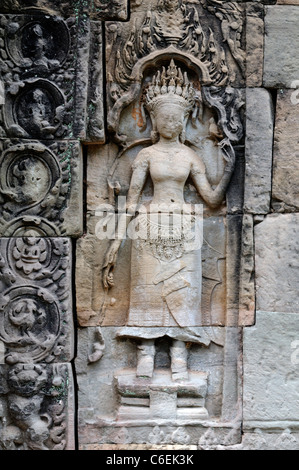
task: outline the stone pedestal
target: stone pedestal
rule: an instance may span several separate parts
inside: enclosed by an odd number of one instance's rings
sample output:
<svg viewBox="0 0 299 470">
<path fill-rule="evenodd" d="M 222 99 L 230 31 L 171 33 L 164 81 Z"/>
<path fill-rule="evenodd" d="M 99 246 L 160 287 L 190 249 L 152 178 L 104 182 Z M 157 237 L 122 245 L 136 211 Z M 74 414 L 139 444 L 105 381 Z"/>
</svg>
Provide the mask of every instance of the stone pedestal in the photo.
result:
<svg viewBox="0 0 299 470">
<path fill-rule="evenodd" d="M 145 420 L 150 424 L 150 421 L 155 419 L 164 420 L 194 419 L 197 420 L 208 418 L 208 412 L 205 406 L 205 401 L 207 390 L 208 374 L 203 372 L 190 372 L 189 379 L 176 382 L 172 381 L 170 372 L 165 370 L 156 370 L 152 379 L 148 379 L 136 378 L 136 371 L 132 370 L 121 370 L 115 377 L 117 391 L 120 397 L 120 406 L 118 410 L 118 420 L 132 421 Z"/>
</svg>

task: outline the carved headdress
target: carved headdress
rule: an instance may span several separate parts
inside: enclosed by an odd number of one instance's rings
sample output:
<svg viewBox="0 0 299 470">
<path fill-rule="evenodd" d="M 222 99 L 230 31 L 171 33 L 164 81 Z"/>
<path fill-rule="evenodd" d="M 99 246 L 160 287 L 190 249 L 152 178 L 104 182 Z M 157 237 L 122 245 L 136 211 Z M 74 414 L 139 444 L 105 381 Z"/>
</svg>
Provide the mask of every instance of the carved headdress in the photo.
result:
<svg viewBox="0 0 299 470">
<path fill-rule="evenodd" d="M 190 83 L 186 72 L 183 74 L 180 68 L 175 65 L 174 60 L 172 60 L 167 70 L 164 66 L 161 71 L 157 72 L 148 88 L 146 95 L 146 106 L 150 113 L 154 113 L 159 106 L 167 104 L 167 103 L 181 107 L 185 115 L 189 114 L 195 104 L 195 99 L 196 93 L 191 83 Z"/>
<path fill-rule="evenodd" d="M 195 90 L 189 80 L 186 72 L 183 74 L 180 68 L 177 67 L 172 59 L 167 70 L 163 66 L 162 71 L 158 71 L 152 80 L 147 90 L 145 97 L 145 105 L 150 114 L 153 126 L 152 135 L 153 142 L 158 141 L 158 135 L 156 125 L 156 116 L 162 106 L 167 106 L 171 107 L 176 106 L 180 108 L 184 117 L 183 128 L 180 138 L 184 144 L 185 138 L 185 134 L 187 122 L 191 111 L 194 107 L 198 98 Z"/>
</svg>

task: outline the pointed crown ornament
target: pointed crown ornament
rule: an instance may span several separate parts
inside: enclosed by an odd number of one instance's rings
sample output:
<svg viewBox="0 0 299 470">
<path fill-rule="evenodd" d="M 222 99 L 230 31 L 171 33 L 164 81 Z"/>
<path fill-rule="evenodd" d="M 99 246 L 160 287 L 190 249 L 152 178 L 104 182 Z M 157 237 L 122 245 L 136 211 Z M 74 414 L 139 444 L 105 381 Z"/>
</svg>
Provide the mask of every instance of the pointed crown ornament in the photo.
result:
<svg viewBox="0 0 299 470">
<path fill-rule="evenodd" d="M 157 72 L 148 88 L 145 99 L 146 100 L 145 104 L 150 113 L 155 113 L 156 108 L 166 104 L 179 106 L 185 114 L 189 114 L 196 102 L 196 93 L 192 85 L 188 79 L 187 73 L 182 73 L 181 69 L 176 66 L 173 59 L 172 59 L 167 70 L 164 66 L 161 71 Z"/>
</svg>

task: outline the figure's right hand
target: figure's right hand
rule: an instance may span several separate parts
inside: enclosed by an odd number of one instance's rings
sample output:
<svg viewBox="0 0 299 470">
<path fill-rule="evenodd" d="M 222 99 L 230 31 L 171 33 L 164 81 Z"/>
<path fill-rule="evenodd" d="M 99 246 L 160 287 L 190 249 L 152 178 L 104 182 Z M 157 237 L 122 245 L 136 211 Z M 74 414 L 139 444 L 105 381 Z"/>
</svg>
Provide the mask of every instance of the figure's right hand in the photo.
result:
<svg viewBox="0 0 299 470">
<path fill-rule="evenodd" d="M 120 244 L 112 244 L 107 253 L 106 254 L 103 266 L 103 284 L 105 289 L 108 289 L 114 286 L 114 281 L 113 270 L 116 263 L 118 253 L 119 245 Z"/>
</svg>

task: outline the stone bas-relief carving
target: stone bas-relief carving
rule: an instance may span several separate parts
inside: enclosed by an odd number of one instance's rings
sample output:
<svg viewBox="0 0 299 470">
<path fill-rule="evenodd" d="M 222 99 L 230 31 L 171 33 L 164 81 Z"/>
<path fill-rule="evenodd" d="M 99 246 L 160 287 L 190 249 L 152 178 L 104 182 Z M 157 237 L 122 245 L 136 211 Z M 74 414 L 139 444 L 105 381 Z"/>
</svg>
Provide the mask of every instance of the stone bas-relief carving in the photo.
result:
<svg viewBox="0 0 299 470">
<path fill-rule="evenodd" d="M 65 20 L 59 17 L 50 15 L 39 10 L 35 10 L 23 15 L 1 15 L 1 35 L 4 39 L 0 45 L 1 62 L 0 66 L 2 83 L 5 89 L 5 102 L 1 108 L 0 119 L 0 136 L 5 137 L 18 137 L 38 139 L 86 138 L 86 118 L 87 108 L 86 103 L 88 80 L 88 70 L 90 27 L 90 21 L 85 17 L 69 17 Z"/>
<path fill-rule="evenodd" d="M 28 234 L 37 236 L 80 235 L 82 231 L 82 193 L 81 184 L 82 162 L 81 151 L 79 143 L 74 141 L 56 142 L 49 145 L 45 143 L 10 140 L 2 140 L 0 144 L 2 151 L 0 162 L 1 173 L 0 182 L 0 236 L 20 236 Z"/>
<path fill-rule="evenodd" d="M 90 363 L 89 356 L 98 333 L 96 328 L 87 328 L 79 329 L 78 343 L 80 352 L 76 360 L 76 366 L 79 389 L 79 442 L 81 449 L 86 445 L 116 444 L 121 445 L 139 444 L 152 445 L 157 444 L 198 445 L 199 438 L 210 428 L 214 428 L 219 443 L 235 444 L 241 442 L 240 427 L 238 412 L 239 389 L 237 367 L 234 376 L 228 377 L 226 367 L 231 368 L 233 356 L 230 352 L 229 365 L 224 358 L 232 347 L 238 356 L 240 344 L 237 340 L 232 344 L 224 328 L 203 329 L 202 333 L 214 334 L 215 341 L 207 348 L 194 343 L 188 345 L 188 359 L 190 370 L 190 380 L 173 381 L 169 372 L 170 366 L 169 348 L 171 344 L 171 338 L 167 337 L 156 339 L 156 349 L 155 370 L 153 379 L 135 378 L 137 361 L 135 341 L 123 338 L 121 341 L 117 336 L 119 329 L 106 327 L 101 329 L 101 341 L 106 344 L 100 361 Z M 232 414 L 229 419 L 224 419 L 226 402 L 230 401 L 224 390 L 228 387 L 230 397 L 237 395 L 237 402 L 229 404 Z"/>
<path fill-rule="evenodd" d="M 69 364 L 43 365 L 36 365 L 32 364 L 24 365 L 19 364 L 12 367 L 0 366 L 0 450 L 74 450 L 74 431 L 72 416 L 74 412 L 72 372 Z"/>
<path fill-rule="evenodd" d="M 235 420 L 238 400 L 237 371 L 238 339 L 226 337 L 225 329 L 201 328 L 203 324 L 213 324 L 211 302 L 212 293 L 220 283 L 220 296 L 225 296 L 225 270 L 221 264 L 226 259 L 226 237 L 223 219 L 226 212 L 224 200 L 235 166 L 235 153 L 232 144 L 242 138 L 242 128 L 239 110 L 242 104 L 238 90 L 228 89 L 200 89 L 192 73 L 190 78 L 187 70 L 168 60 L 164 65 L 145 76 L 138 100 L 142 114 L 144 126 L 142 139 L 124 120 L 134 116 L 135 102 L 119 122 L 119 135 L 127 135 L 127 143 L 117 154 L 107 148 L 109 175 L 102 173 L 99 181 L 94 171 L 90 181 L 94 181 L 95 187 L 88 195 L 89 208 L 94 207 L 96 218 L 101 210 L 100 202 L 110 202 L 110 212 L 119 205 L 115 203 L 115 194 L 124 195 L 128 192 L 126 203 L 126 214 L 119 211 L 117 227 L 119 237 L 113 241 L 88 238 L 82 241 L 83 250 L 92 243 L 97 253 L 106 248 L 104 263 L 90 253 L 86 262 L 98 267 L 98 273 L 92 280 L 94 290 L 102 289 L 103 294 L 98 306 L 101 314 L 96 318 L 99 323 L 107 325 L 106 310 L 114 308 L 115 318 L 120 309 L 116 298 L 122 290 L 124 280 L 118 277 L 118 259 L 122 254 L 121 246 L 124 235 L 134 231 L 130 225 L 132 221 L 136 230 L 144 234 L 132 240 L 125 260 L 132 266 L 126 277 L 130 295 L 124 327 L 114 332 L 113 342 L 115 349 L 124 348 L 116 357 L 124 359 L 110 362 L 109 382 L 105 387 L 106 393 L 113 393 L 111 403 L 97 409 L 95 422 L 104 426 L 103 442 L 113 442 L 112 434 L 117 426 L 148 426 L 150 435 L 158 421 L 165 425 L 174 419 L 183 426 L 187 423 L 198 427 L 207 421 L 222 417 L 231 422 Z M 234 367 L 224 373 L 217 383 L 218 402 L 213 393 L 214 378 L 199 358 L 201 349 L 217 352 L 219 360 L 225 363 L 227 354 L 235 360 Z M 196 203 L 205 203 L 203 231 L 210 233 L 204 247 L 195 244 L 194 226 L 202 223 L 201 213 L 196 209 Z M 99 341 L 100 361 L 88 368 L 88 374 L 96 367 L 103 374 L 102 365 L 109 357 L 108 339 L 105 339 L 105 350 L 103 356 L 103 343 Z M 231 397 L 229 419 L 220 401 L 228 392 Z M 105 216 L 94 228 L 97 237 L 101 239 L 101 231 L 107 222 Z M 168 231 L 166 223 L 170 208 L 172 215 Z M 79 279 L 78 298 L 80 303 L 82 283 Z M 168 361 L 160 362 L 161 348 Z M 194 356 L 189 350 L 192 343 L 197 352 Z M 85 357 L 87 361 L 91 347 L 87 347 Z M 189 177 L 192 189 L 185 187 Z M 225 324 L 222 298 L 222 309 L 220 313 Z M 82 276 L 80 266 L 77 270 L 78 278 Z M 227 385 L 232 380 L 234 391 Z M 235 119 L 236 127 L 232 126 L 232 115 Z M 198 137 L 198 146 L 191 144 Z M 108 328 L 102 328 L 103 338 Z M 207 175 L 210 169 L 212 184 Z M 211 406 L 214 398 L 218 405 Z M 95 222 L 90 218 L 89 227 Z M 183 212 L 187 205 L 189 212 Z M 92 396 L 89 402 L 93 406 Z"/>
<path fill-rule="evenodd" d="M 131 18 L 127 24 L 116 23 L 106 24 L 107 38 L 108 81 L 118 85 L 118 90 L 122 93 L 130 87 L 132 81 L 138 81 L 139 69 L 141 63 L 151 57 L 151 61 L 158 60 L 160 55 L 171 56 L 182 55 L 187 60 L 192 58 L 197 65 L 202 71 L 202 79 L 203 85 L 216 85 L 221 86 L 231 84 L 242 86 L 245 73 L 245 61 L 244 42 L 245 10 L 243 5 L 238 3 L 220 3 L 212 0 L 195 2 L 183 2 L 179 0 L 166 1 L 154 0 L 150 5 L 146 2 L 136 2 L 132 5 Z"/>
<path fill-rule="evenodd" d="M 57 239 L 26 237 L 20 238 L 0 239 L 0 340 L 5 345 L 4 360 L 8 364 L 39 362 L 59 362 L 71 360 L 73 356 L 73 331 L 71 286 L 71 248 L 69 240 L 61 238 Z"/>
<path fill-rule="evenodd" d="M 37 8 L 42 9 L 49 13 L 55 14 L 59 14 L 63 16 L 75 16 L 89 13 L 98 20 L 105 20 L 109 19 L 120 20 L 126 20 L 128 15 L 128 0 L 79 0 L 68 2 L 57 0 L 2 0 L 0 7 L 0 12 L 9 12 L 25 13 L 33 8 Z"/>
<path fill-rule="evenodd" d="M 186 235 L 177 227 L 172 227 L 173 235 L 161 235 L 162 225 L 151 223 L 146 214 L 141 214 L 135 221 L 151 233 L 145 244 L 140 240 L 133 244 L 131 256 L 134 280 L 131 286 L 131 308 L 135 308 L 133 302 L 135 295 L 138 309 L 138 285 L 148 285 L 148 292 L 143 291 L 143 295 L 156 299 L 156 306 L 152 305 L 152 312 L 142 316 L 143 326 L 195 326 L 215 324 L 225 324 L 225 313 L 212 307 L 207 289 L 211 292 L 221 284 L 222 295 L 225 295 L 224 271 L 226 238 L 222 220 L 217 217 L 225 215 L 225 208 L 222 204 L 234 168 L 235 153 L 230 141 L 238 141 L 242 135 L 242 127 L 238 111 L 242 104 L 238 89 L 194 90 L 186 74 L 172 61 L 154 76 L 150 76 L 151 83 L 145 91 L 148 101 L 147 107 L 151 121 L 144 115 L 147 125 L 142 134 L 143 139 L 136 139 L 136 127 L 129 128 L 122 120 L 119 132 L 127 132 L 128 144 L 116 154 L 113 145 L 103 149 L 103 164 L 96 164 L 96 150 L 94 154 L 95 167 L 88 169 L 89 188 L 88 199 L 89 208 L 97 214 L 101 211 L 101 203 L 106 204 L 107 198 L 111 204 L 108 210 L 112 211 L 115 204 L 115 193 L 125 196 L 129 190 L 128 210 L 132 217 L 131 205 L 144 202 L 149 207 L 153 204 L 166 206 L 156 209 L 167 216 L 168 203 L 179 214 L 184 208 L 184 203 L 204 204 L 204 245 L 202 251 L 189 249 Z M 105 289 L 104 293 L 99 271 L 101 252 L 107 250 L 107 240 L 93 243 L 96 257 L 86 259 L 85 266 L 92 264 L 97 272 L 93 274 L 92 286 L 82 287 L 80 270 L 77 271 L 78 284 L 86 300 L 88 289 L 92 289 L 91 317 L 100 314 L 100 318 L 87 318 L 87 308 L 83 301 L 81 314 L 81 294 L 78 295 L 79 312 L 81 324 L 123 324 L 116 314 L 110 320 L 104 313 L 112 307 L 119 312 L 119 304 L 111 301 L 119 296 L 110 276 L 118 250 L 122 251 L 121 240 L 114 241 L 106 258 Z M 149 264 L 148 271 L 152 271 L 152 280 L 143 282 L 143 263 L 134 262 L 134 249 L 140 258 L 141 251 Z M 190 318 L 186 318 L 186 309 L 176 313 L 189 287 L 193 297 L 189 301 Z M 186 228 L 195 226 L 196 217 L 188 212 L 183 220 Z M 183 174 L 169 173 L 174 164 L 185 160 Z M 96 234 L 101 239 L 99 231 L 105 224 L 105 218 L 95 226 Z M 141 192 L 148 175 L 155 188 L 155 198 L 148 182 Z M 81 240 L 83 250 L 78 257 L 84 256 L 84 246 L 89 246 L 91 239 Z M 162 277 L 158 275 L 160 264 L 167 268 Z M 163 129 L 166 118 L 170 121 L 168 130 Z M 195 268 L 187 274 L 186 263 Z M 173 118 L 181 121 L 178 126 L 172 125 Z M 215 112 L 219 112 L 220 118 L 217 123 Z M 150 169 L 155 163 L 156 175 Z M 103 166 L 110 168 L 108 173 L 103 170 Z M 126 119 L 132 119 L 132 115 L 125 114 Z M 190 258 L 188 262 L 182 261 L 185 256 Z M 117 279 L 118 273 L 116 268 L 113 273 Z M 123 283 L 129 274 L 121 277 Z M 201 304 L 201 291 L 205 292 Z M 138 149 L 147 145 L 139 154 Z M 192 113 L 192 125 L 188 117 Z M 90 162 L 94 158 L 90 152 Z M 130 325 L 134 326 L 133 316 Z M 156 183 L 156 177 L 162 181 Z M 191 278 L 198 279 L 192 283 Z"/>
</svg>

